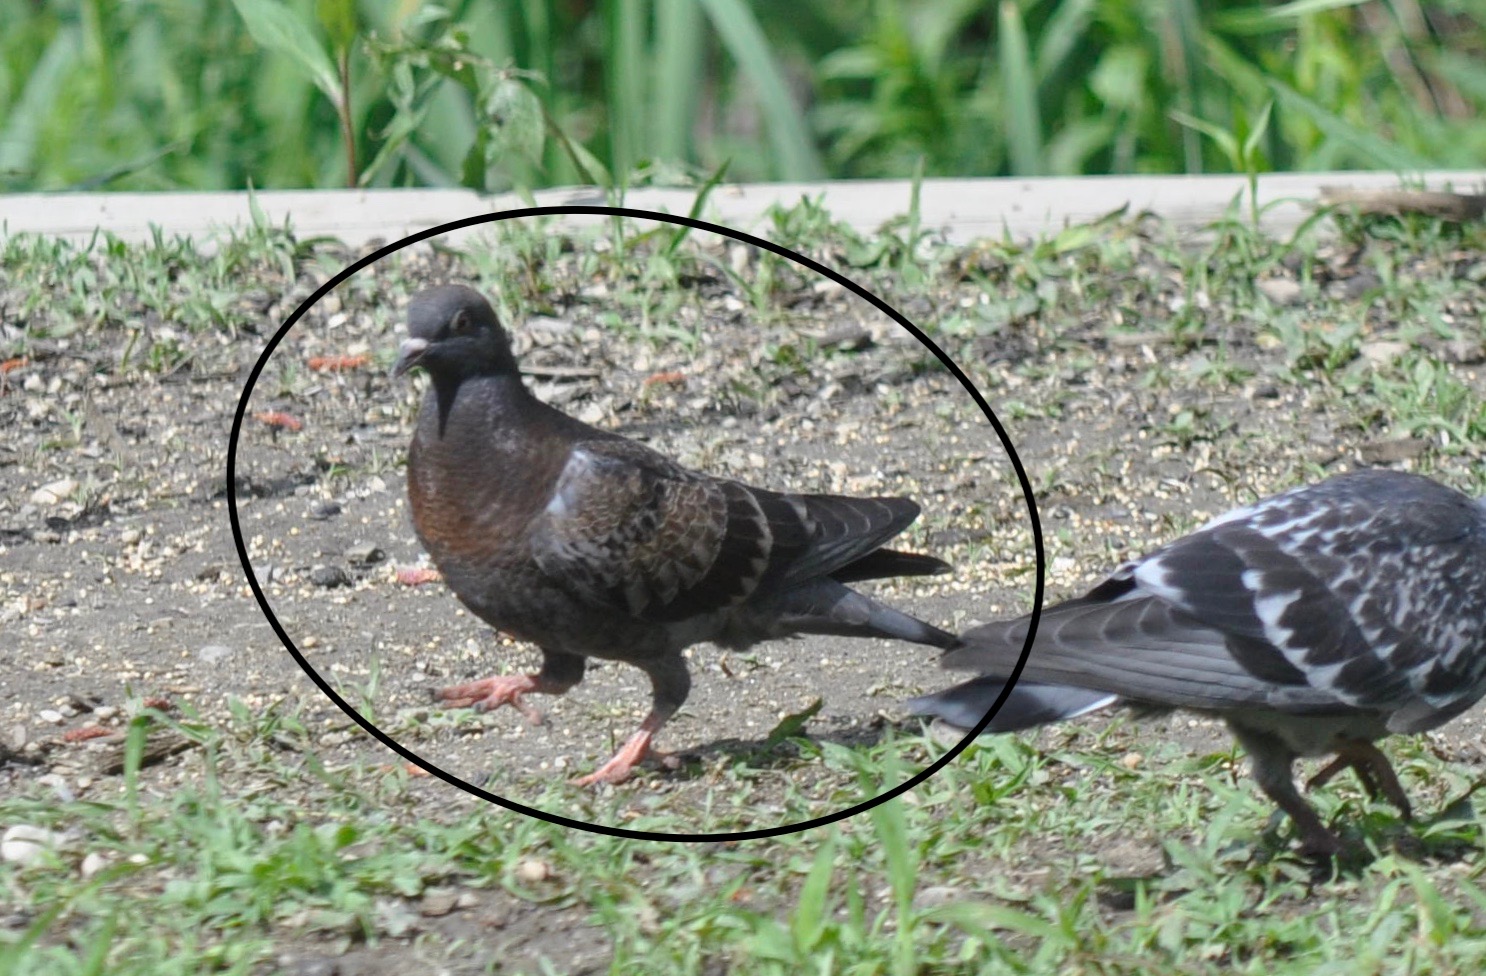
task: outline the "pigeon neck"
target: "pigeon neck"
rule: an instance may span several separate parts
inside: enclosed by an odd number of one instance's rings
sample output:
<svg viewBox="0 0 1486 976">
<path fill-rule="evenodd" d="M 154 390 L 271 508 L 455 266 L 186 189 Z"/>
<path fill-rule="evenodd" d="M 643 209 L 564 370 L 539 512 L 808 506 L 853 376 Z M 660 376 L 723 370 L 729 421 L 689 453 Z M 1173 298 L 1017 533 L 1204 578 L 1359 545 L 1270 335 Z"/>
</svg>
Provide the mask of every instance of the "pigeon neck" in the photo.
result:
<svg viewBox="0 0 1486 976">
<path fill-rule="evenodd" d="M 533 398 L 515 369 L 488 374 L 465 375 L 435 374 L 431 376 L 431 392 L 437 404 L 439 435 L 444 435 L 451 412 L 459 398 L 475 396 L 491 400 L 499 410 L 516 410 Z"/>
</svg>

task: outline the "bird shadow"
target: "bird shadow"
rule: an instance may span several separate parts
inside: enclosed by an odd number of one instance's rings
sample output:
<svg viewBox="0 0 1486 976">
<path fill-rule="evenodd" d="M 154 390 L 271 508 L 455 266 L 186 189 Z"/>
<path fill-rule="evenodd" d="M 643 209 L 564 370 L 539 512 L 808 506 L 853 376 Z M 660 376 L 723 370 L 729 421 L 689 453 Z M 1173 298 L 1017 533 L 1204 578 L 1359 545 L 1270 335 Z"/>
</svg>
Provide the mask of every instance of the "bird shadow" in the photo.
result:
<svg viewBox="0 0 1486 976">
<path fill-rule="evenodd" d="M 1333 827 L 1341 843 L 1341 851 L 1333 856 L 1304 854 L 1295 845 L 1288 817 L 1276 810 L 1256 842 L 1234 840 L 1204 854 L 1195 849 L 1174 857 L 1170 847 L 1163 847 L 1163 865 L 1155 870 L 1134 874 L 1105 876 L 1095 891 L 1100 905 L 1110 911 L 1133 911 L 1141 900 L 1171 903 L 1205 887 L 1203 880 L 1215 867 L 1227 871 L 1248 873 L 1261 883 L 1295 881 L 1312 888 L 1363 875 L 1371 865 L 1387 857 L 1420 864 L 1449 865 L 1470 860 L 1484 851 L 1480 826 L 1468 792 L 1427 819 L 1404 820 L 1385 810 L 1372 810 Z"/>
<path fill-rule="evenodd" d="M 767 735 L 755 738 L 727 737 L 712 740 L 669 753 L 659 763 L 666 777 L 678 781 L 689 781 L 707 776 L 719 757 L 726 757 L 730 765 L 742 765 L 755 770 L 783 769 L 793 767 L 819 753 L 821 745 L 832 744 L 852 749 L 866 749 L 884 742 L 884 729 L 855 727 L 832 732 L 793 736 L 781 739 Z"/>
</svg>

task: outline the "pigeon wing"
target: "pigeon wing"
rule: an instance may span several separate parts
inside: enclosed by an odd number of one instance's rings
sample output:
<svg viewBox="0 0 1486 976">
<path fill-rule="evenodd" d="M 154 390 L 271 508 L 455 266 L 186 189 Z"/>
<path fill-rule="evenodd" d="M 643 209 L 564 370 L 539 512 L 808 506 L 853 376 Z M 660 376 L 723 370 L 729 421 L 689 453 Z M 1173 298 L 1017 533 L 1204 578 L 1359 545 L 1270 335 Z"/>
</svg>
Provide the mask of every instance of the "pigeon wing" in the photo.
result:
<svg viewBox="0 0 1486 976">
<path fill-rule="evenodd" d="M 1366 471 L 1279 495 L 1230 515 L 1153 555 L 1134 570 L 1140 586 L 1230 636 L 1230 650 L 1252 673 L 1278 683 L 1305 684 L 1350 707 L 1394 713 L 1390 725 L 1400 731 L 1434 727 L 1479 699 L 1486 673 L 1486 540 L 1481 507 L 1466 496 L 1426 479 L 1394 472 Z"/>
<path fill-rule="evenodd" d="M 1423 478 L 1388 472 L 1361 472 L 1274 497 L 1219 518 L 1207 527 L 1121 569 L 1087 596 L 1048 610 L 1041 622 L 1025 678 L 1110 691 L 1138 700 L 1217 710 L 1255 705 L 1308 714 L 1361 709 L 1388 712 L 1395 732 L 1435 727 L 1471 705 L 1486 691 L 1486 547 L 1482 511 L 1472 500 Z M 945 665 L 1006 674 L 1027 633 L 1024 620 L 984 625 L 965 633 L 963 647 L 947 654 Z"/>
<path fill-rule="evenodd" d="M 576 443 L 532 534 L 533 557 L 541 569 L 587 600 L 651 621 L 677 621 L 739 605 L 763 589 L 784 588 L 849 566 L 872 552 L 916 516 L 918 507 L 904 499 L 849 499 L 832 496 L 795 496 L 766 491 L 692 472 L 642 445 L 616 439 Z"/>
</svg>

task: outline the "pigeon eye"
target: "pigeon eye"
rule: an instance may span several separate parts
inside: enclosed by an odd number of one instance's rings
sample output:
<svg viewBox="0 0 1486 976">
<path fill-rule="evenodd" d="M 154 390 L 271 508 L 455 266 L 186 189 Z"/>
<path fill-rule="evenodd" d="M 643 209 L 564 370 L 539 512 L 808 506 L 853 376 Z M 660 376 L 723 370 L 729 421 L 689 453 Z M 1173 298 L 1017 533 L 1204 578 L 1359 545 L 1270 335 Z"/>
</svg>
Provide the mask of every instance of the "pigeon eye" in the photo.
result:
<svg viewBox="0 0 1486 976">
<path fill-rule="evenodd" d="M 469 335 L 475 331 L 474 324 L 470 318 L 465 312 L 461 310 L 455 313 L 449 322 L 449 327 L 451 334 L 456 336 Z"/>
</svg>

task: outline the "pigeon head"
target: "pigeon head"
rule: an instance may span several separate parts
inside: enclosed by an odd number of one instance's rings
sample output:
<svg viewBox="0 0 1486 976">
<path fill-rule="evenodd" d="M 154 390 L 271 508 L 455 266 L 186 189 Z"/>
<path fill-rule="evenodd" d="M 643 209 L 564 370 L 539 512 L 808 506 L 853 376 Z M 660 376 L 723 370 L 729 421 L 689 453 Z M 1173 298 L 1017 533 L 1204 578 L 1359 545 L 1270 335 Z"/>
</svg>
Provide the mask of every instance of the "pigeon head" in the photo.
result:
<svg viewBox="0 0 1486 976">
<path fill-rule="evenodd" d="M 507 335 L 490 304 L 476 290 L 460 285 L 446 285 L 426 289 L 413 296 L 408 307 L 408 337 L 402 343 L 391 374 L 396 378 L 416 366 L 422 367 L 436 379 L 458 380 L 470 375 L 516 373 L 517 368 Z"/>
</svg>

